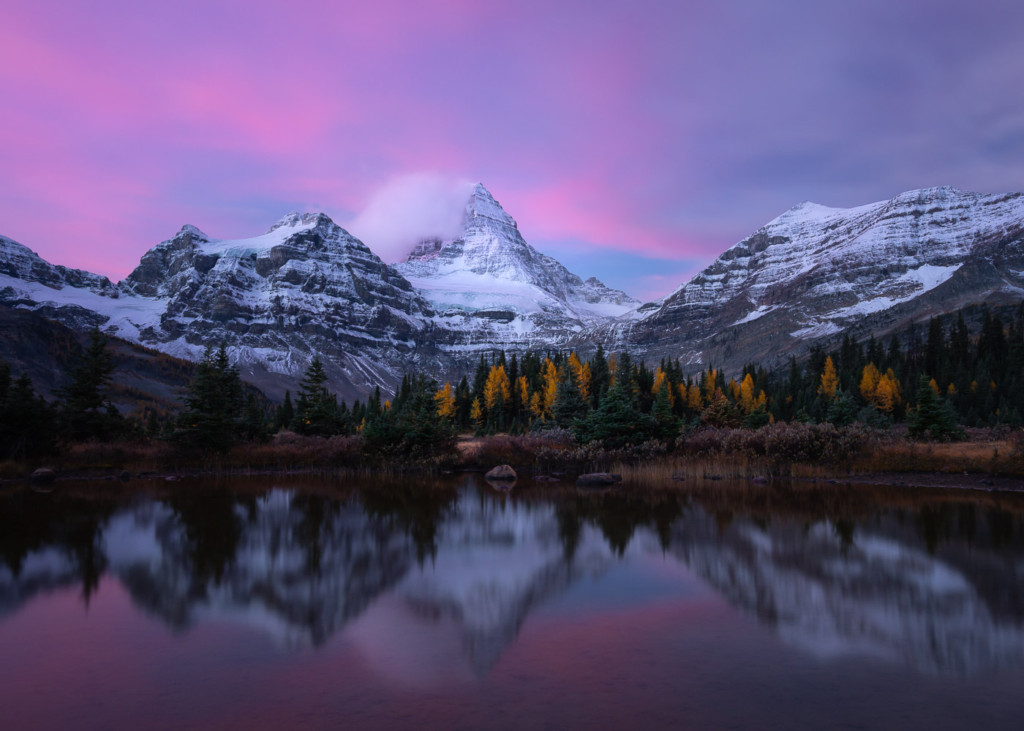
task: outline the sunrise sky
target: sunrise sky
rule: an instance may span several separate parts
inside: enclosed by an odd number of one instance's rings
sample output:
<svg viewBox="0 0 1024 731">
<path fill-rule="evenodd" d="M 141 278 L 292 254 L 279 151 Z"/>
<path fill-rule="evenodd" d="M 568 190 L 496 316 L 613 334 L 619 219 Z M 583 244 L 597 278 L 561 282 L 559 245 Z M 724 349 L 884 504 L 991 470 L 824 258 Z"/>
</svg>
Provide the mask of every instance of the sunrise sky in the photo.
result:
<svg viewBox="0 0 1024 731">
<path fill-rule="evenodd" d="M 436 227 L 466 181 L 482 181 L 515 219 L 527 240 L 584 277 L 593 275 L 644 300 L 663 295 L 753 230 L 801 200 L 848 207 L 890 197 L 904 190 L 945 184 L 985 192 L 1024 190 L 1024 3 L 1014 1 L 884 0 L 734 2 L 640 1 L 391 2 L 179 0 L 156 4 L 115 1 L 3 0 L 0 11 L 0 231 L 52 261 L 122 278 L 148 249 L 190 222 L 216 238 L 257 235 L 290 210 L 324 210 L 388 261 L 399 260 L 418 229 Z"/>
</svg>

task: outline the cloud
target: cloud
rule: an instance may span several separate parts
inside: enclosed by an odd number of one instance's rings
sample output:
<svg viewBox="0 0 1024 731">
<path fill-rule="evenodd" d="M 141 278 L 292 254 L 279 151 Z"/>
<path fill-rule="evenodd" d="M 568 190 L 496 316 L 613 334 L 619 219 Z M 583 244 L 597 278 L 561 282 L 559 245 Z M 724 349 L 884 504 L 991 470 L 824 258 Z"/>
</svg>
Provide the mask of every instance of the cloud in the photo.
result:
<svg viewBox="0 0 1024 731">
<path fill-rule="evenodd" d="M 433 173 L 420 172 L 393 177 L 373 194 L 362 211 L 344 227 L 360 239 L 385 261 L 390 263 L 402 260 L 419 240 L 431 237 L 454 238 L 462 231 L 464 208 L 473 190 L 473 183 L 465 179 Z"/>
</svg>

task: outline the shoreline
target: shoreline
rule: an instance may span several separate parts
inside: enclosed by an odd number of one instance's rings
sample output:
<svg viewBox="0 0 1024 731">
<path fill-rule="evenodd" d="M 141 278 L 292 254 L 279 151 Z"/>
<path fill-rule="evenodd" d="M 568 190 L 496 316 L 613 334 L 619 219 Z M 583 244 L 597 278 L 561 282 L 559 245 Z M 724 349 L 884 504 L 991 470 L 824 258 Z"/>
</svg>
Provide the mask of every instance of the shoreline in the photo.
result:
<svg viewBox="0 0 1024 731">
<path fill-rule="evenodd" d="M 894 488 L 900 490 L 953 490 L 966 492 L 1024 494 L 1024 475 L 989 474 L 984 472 L 902 471 L 830 472 L 821 465 L 794 465 L 790 467 L 810 467 L 821 473 L 814 476 L 803 476 L 798 469 L 787 475 L 763 476 L 757 470 L 743 474 L 728 474 L 724 471 L 707 470 L 708 464 L 698 461 L 689 465 L 695 474 L 683 475 L 676 469 L 670 476 L 657 478 L 645 477 L 642 469 L 651 465 L 617 465 L 608 471 L 623 474 L 623 482 L 607 489 L 620 492 L 651 492 L 678 491 L 719 486 L 733 488 L 742 486 L 751 490 L 770 490 L 775 483 L 826 488 L 831 485 L 849 487 Z M 202 469 L 114 470 L 52 467 L 56 474 L 49 483 L 34 483 L 31 473 L 19 478 L 0 478 L 0 492 L 26 486 L 43 492 L 71 483 L 104 484 L 126 488 L 144 484 L 149 487 L 157 484 L 170 488 L 179 483 L 248 478 L 319 478 L 348 482 L 373 479 L 389 482 L 412 480 L 446 481 L 461 475 L 482 475 L 488 468 L 476 465 L 460 465 L 438 471 L 411 468 L 396 471 L 323 465 L 279 468 L 257 467 L 232 467 L 221 469 Z M 587 473 L 574 470 L 539 470 L 524 466 L 517 469 L 519 476 L 515 486 L 532 490 L 575 488 L 577 476 Z M 661 472 L 666 472 L 669 465 L 660 464 Z"/>
</svg>

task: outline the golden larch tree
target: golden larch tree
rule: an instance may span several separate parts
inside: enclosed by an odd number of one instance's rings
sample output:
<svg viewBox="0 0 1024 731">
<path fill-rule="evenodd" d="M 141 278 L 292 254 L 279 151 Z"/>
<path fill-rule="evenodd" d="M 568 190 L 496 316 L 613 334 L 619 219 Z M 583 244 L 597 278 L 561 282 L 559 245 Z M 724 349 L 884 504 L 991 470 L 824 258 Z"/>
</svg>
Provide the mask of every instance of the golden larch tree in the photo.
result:
<svg viewBox="0 0 1024 731">
<path fill-rule="evenodd" d="M 442 419 L 454 419 L 455 413 L 455 399 L 453 390 L 449 382 L 446 382 L 444 386 L 435 393 L 434 398 L 438 417 Z"/>
<path fill-rule="evenodd" d="M 826 358 L 821 378 L 821 383 L 818 392 L 828 400 L 834 399 L 838 386 L 839 381 L 834 364 L 830 356 Z"/>
</svg>

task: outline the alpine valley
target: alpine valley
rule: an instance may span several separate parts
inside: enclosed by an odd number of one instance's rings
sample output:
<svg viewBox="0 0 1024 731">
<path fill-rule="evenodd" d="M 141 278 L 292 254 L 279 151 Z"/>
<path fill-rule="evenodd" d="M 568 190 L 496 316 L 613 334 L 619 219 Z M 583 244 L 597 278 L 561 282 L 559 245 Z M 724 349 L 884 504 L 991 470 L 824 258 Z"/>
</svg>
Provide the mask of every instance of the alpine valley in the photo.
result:
<svg viewBox="0 0 1024 731">
<path fill-rule="evenodd" d="M 609 350 L 626 349 L 643 359 L 678 358 L 694 370 L 711 362 L 733 373 L 753 360 L 770 367 L 844 334 L 881 336 L 968 304 L 1008 305 L 1024 299 L 1024 193 L 981 195 L 945 187 L 911 191 L 891 200 L 844 210 L 803 202 L 725 251 L 714 263 L 660 301 L 643 304 L 593 278 L 584 280 L 525 242 L 515 221 L 480 184 L 466 202 L 461 233 L 454 239 L 421 241 L 404 262 L 390 266 L 323 213 L 288 214 L 259 237 L 218 241 L 190 225 L 148 251 L 128 277 L 116 284 L 101 276 L 48 263 L 25 246 L 0 235 L 0 304 L 29 310 L 79 331 L 94 327 L 133 343 L 193 361 L 223 343 L 244 377 L 275 398 L 296 387 L 312 358 L 319 354 L 327 367 L 330 388 L 345 398 L 362 397 L 375 386 L 390 391 L 412 369 L 445 380 L 467 371 L 486 352 L 573 349 L 589 353 L 601 342 Z"/>
</svg>

